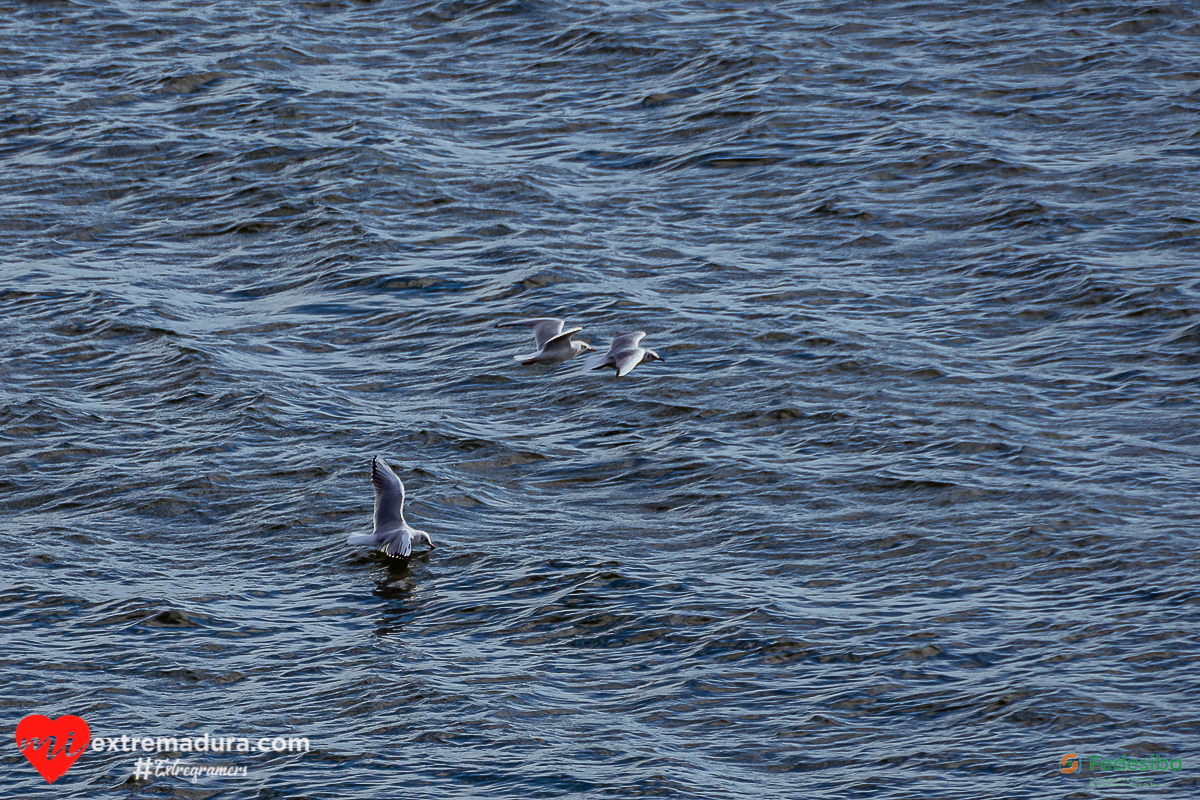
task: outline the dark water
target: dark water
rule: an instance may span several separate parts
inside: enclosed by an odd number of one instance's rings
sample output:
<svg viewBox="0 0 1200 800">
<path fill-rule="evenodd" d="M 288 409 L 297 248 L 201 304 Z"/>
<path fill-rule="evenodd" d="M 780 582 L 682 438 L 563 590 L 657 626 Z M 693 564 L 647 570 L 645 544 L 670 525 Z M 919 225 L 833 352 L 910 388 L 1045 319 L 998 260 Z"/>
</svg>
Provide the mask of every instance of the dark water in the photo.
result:
<svg viewBox="0 0 1200 800">
<path fill-rule="evenodd" d="M 0 519 L 4 797 L 357 798 L 1020 798 L 1195 797 L 1200 778 L 1200 594 L 1195 576 L 1200 410 L 1200 7 L 1195 3 L 934 3 L 264 2 L 73 2 L 8 3 L 0 17 Z M 304 736 L 308 754 L 185 757 L 186 763 L 246 765 L 246 778 L 134 780 L 135 753 L 89 751 L 50 789 L 12 743 L 17 720 L 31 713 L 84 716 L 94 736 Z M 513 365 L 530 343 L 494 322 L 551 313 L 583 326 L 593 344 L 638 328 L 666 359 L 627 376 Z M 370 458 L 385 455 L 408 484 L 411 521 L 431 532 L 439 549 L 401 563 L 344 543 L 371 523 Z M 1151 788 L 1106 788 L 1059 769 L 1063 753 L 1182 759 Z"/>
</svg>

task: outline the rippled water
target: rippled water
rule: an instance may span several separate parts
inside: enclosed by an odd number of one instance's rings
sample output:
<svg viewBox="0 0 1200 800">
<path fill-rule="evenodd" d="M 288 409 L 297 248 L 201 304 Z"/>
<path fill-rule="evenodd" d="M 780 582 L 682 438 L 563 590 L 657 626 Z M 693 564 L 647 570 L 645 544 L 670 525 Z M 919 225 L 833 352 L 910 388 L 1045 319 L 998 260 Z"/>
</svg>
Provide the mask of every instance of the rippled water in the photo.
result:
<svg viewBox="0 0 1200 800">
<path fill-rule="evenodd" d="M 248 767 L 244 779 L 134 778 L 135 753 L 89 751 L 51 790 L 11 743 L 3 752 L 5 797 L 630 797 L 731 798 L 1192 797 L 1199 782 L 1197 556 L 1200 342 L 1200 141 L 1197 3 L 779 3 L 424 2 L 190 3 L 66 0 L 11 4 L 0 18 L 0 421 L 4 728 L 30 713 L 84 716 L 94 736 L 306 736 L 311 753 L 186 759 Z M 531 343 L 496 321 L 554 314 L 581 325 L 592 344 L 638 328 L 666 359 L 626 376 L 514 365 Z M 345 544 L 371 524 L 370 458 L 384 455 L 408 484 L 411 521 L 432 533 L 438 550 L 400 562 Z M 1106 789 L 1059 768 L 1063 753 L 1182 757 L 1156 788 Z"/>
</svg>

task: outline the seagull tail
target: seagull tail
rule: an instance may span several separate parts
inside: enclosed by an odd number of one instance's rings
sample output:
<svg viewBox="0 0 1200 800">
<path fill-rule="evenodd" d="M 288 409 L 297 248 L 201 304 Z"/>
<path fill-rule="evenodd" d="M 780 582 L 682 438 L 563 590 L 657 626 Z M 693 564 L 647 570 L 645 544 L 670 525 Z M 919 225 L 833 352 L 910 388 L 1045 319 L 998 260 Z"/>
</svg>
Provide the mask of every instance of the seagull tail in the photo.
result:
<svg viewBox="0 0 1200 800">
<path fill-rule="evenodd" d="M 348 537 L 347 542 L 349 544 L 373 544 L 375 541 L 374 534 L 365 533 L 361 534 L 352 534 Z"/>
<path fill-rule="evenodd" d="M 598 369 L 606 366 L 607 354 L 599 354 L 590 356 L 585 360 L 584 365 L 585 369 L 590 370 Z"/>
</svg>

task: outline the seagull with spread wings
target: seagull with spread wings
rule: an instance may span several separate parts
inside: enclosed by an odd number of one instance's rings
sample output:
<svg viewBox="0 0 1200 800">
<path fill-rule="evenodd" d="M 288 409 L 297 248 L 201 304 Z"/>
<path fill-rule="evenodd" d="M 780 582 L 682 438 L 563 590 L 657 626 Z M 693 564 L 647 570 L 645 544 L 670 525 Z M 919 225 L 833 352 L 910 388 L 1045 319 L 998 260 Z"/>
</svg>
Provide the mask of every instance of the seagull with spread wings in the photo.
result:
<svg viewBox="0 0 1200 800">
<path fill-rule="evenodd" d="M 574 341 L 572 336 L 582 330 L 582 326 L 563 330 L 564 320 L 556 318 L 536 318 L 511 322 L 499 323 L 496 327 L 528 327 L 532 329 L 538 350 L 531 354 L 513 357 L 524 365 L 561 363 L 572 358 L 582 352 L 596 350 L 591 345 L 583 341 Z"/>
<path fill-rule="evenodd" d="M 368 544 L 383 551 L 388 555 L 406 557 L 410 555 L 413 544 L 426 543 L 432 551 L 434 546 L 428 533 L 409 526 L 403 516 L 405 492 L 402 482 L 385 461 L 377 456 L 372 461 L 372 480 L 375 492 L 374 529 L 371 534 L 352 534 L 348 539 L 349 544 Z"/>
<path fill-rule="evenodd" d="M 658 353 L 640 346 L 640 341 L 647 335 L 643 330 L 632 333 L 622 334 L 615 337 L 607 354 L 591 356 L 585 363 L 586 368 L 592 370 L 610 367 L 614 369 L 618 377 L 626 375 L 642 362 L 655 360 L 665 361 Z"/>
</svg>

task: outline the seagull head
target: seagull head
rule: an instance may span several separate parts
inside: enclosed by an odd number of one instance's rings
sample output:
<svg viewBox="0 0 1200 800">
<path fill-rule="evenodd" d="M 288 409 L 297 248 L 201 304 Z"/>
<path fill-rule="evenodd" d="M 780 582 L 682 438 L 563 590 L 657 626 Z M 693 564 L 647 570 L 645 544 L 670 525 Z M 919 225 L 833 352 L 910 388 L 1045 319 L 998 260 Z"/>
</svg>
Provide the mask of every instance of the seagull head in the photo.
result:
<svg viewBox="0 0 1200 800">
<path fill-rule="evenodd" d="M 665 362 L 665 359 L 661 357 L 658 353 L 652 350 L 646 350 L 644 355 L 643 360 L 648 361 L 652 361 L 656 360 Z"/>
<path fill-rule="evenodd" d="M 588 343 L 580 340 L 572 340 L 572 345 L 576 354 L 586 351 L 590 351 L 594 352 L 596 349 Z"/>
<path fill-rule="evenodd" d="M 428 533 L 424 531 L 414 531 L 413 544 L 426 543 L 430 549 L 434 549 L 434 545 Z"/>
</svg>

